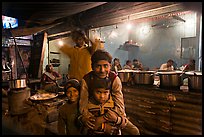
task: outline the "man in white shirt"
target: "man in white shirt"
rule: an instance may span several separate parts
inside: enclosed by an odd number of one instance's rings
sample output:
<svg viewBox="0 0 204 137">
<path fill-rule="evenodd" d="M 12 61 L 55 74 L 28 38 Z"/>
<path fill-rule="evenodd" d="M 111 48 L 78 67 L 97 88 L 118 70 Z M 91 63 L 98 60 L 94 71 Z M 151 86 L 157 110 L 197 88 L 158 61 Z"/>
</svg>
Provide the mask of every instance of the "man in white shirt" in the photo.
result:
<svg viewBox="0 0 204 137">
<path fill-rule="evenodd" d="M 167 62 L 167 63 L 162 64 L 159 70 L 174 70 L 173 63 L 174 61 L 171 59 L 170 58 Z"/>
</svg>

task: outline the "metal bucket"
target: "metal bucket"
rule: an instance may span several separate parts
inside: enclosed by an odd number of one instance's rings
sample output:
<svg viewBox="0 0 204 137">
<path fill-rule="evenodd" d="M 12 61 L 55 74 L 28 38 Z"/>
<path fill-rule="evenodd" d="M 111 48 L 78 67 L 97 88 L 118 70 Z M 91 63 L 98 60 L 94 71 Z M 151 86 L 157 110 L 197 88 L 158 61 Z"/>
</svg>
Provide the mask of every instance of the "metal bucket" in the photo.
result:
<svg viewBox="0 0 204 137">
<path fill-rule="evenodd" d="M 12 115 L 17 115 L 25 113 L 29 106 L 26 103 L 25 105 L 25 100 L 29 98 L 30 96 L 30 88 L 24 88 L 26 89 L 10 90 L 8 93 L 8 97 L 9 113 Z"/>
<path fill-rule="evenodd" d="M 19 89 L 26 88 L 27 84 L 26 86 L 26 79 L 17 79 L 13 80 L 10 80 L 9 83 L 9 88 L 12 89 Z"/>
<path fill-rule="evenodd" d="M 160 87 L 176 88 L 178 88 L 182 85 L 182 81 L 181 77 L 182 71 L 169 71 L 167 72 L 156 72 L 159 74 L 160 82 Z"/>
<path fill-rule="evenodd" d="M 130 81 L 133 75 L 133 71 L 131 70 L 120 70 L 119 72 L 118 70 L 118 75 L 121 80 L 121 82 L 125 83 Z"/>
<path fill-rule="evenodd" d="M 136 71 L 138 72 L 134 72 L 134 83 L 137 84 L 138 84 L 153 85 L 154 81 L 154 75 L 155 71 Z"/>
<path fill-rule="evenodd" d="M 202 72 L 185 72 L 185 73 L 188 77 L 188 85 L 190 90 L 201 90 L 202 88 Z"/>
</svg>

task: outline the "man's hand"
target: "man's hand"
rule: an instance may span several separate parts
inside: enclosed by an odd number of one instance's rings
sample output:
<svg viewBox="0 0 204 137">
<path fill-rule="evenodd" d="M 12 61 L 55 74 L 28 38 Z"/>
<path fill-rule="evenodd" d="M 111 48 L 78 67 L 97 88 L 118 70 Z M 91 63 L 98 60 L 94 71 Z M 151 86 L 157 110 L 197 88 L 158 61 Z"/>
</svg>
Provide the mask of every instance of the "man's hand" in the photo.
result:
<svg viewBox="0 0 204 137">
<path fill-rule="evenodd" d="M 104 132 L 109 135 L 112 135 L 117 128 L 117 127 L 111 125 L 107 123 L 105 123 Z"/>
<path fill-rule="evenodd" d="M 93 117 L 82 116 L 82 123 L 87 127 L 91 129 L 94 129 L 95 126 L 94 121 L 95 123 L 95 118 Z"/>
<path fill-rule="evenodd" d="M 107 121 L 116 123 L 118 119 L 119 116 L 118 115 L 115 111 L 108 109 L 108 110 L 104 115 L 104 117 Z"/>
<path fill-rule="evenodd" d="M 101 117 L 96 117 L 94 124 L 95 125 L 94 130 L 97 130 L 101 128 L 102 123 L 106 122 L 106 120 L 102 117 L 104 116 L 99 116 Z"/>
</svg>

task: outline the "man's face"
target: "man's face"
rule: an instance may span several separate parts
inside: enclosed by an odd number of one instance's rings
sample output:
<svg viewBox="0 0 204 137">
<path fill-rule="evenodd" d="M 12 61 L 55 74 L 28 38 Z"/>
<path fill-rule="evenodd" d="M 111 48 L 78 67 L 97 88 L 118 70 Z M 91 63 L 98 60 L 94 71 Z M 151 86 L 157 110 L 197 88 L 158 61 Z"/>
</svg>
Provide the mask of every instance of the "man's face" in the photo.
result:
<svg viewBox="0 0 204 137">
<path fill-rule="evenodd" d="M 173 65 L 173 62 L 167 62 L 167 66 L 169 67 Z"/>
<path fill-rule="evenodd" d="M 99 61 L 95 64 L 94 65 L 93 70 L 98 77 L 101 78 L 105 78 L 107 75 L 108 77 L 108 75 L 110 71 L 111 65 L 108 61 L 105 60 L 101 60 Z"/>
<path fill-rule="evenodd" d="M 111 91 L 103 88 L 98 88 L 94 89 L 94 90 L 93 94 L 94 92 L 93 96 L 94 94 L 94 98 L 98 103 L 102 104 L 106 103 L 109 98 L 110 92 Z"/>
<path fill-rule="evenodd" d="M 76 88 L 72 87 L 70 87 L 69 89 L 68 87 L 66 94 L 68 98 L 69 101 L 72 102 L 77 102 L 79 97 L 79 92 Z"/>
<path fill-rule="evenodd" d="M 76 41 L 77 46 L 80 47 L 84 46 L 85 44 L 85 40 L 83 39 L 85 38 L 79 37 Z"/>
<path fill-rule="evenodd" d="M 115 60 L 114 62 L 117 67 L 120 63 L 118 60 Z"/>
</svg>

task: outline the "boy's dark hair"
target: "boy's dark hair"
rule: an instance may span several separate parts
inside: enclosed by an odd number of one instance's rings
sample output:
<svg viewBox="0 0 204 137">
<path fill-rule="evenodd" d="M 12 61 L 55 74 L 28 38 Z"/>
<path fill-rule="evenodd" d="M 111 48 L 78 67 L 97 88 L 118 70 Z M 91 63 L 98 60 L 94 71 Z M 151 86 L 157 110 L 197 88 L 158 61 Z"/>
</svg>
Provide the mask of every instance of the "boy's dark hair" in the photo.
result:
<svg viewBox="0 0 204 137">
<path fill-rule="evenodd" d="M 111 87 L 111 82 L 109 80 L 105 79 L 96 79 L 98 80 L 94 80 L 93 83 L 93 89 L 99 88 L 110 89 Z"/>
<path fill-rule="evenodd" d="M 96 50 L 92 56 L 91 58 L 92 64 L 92 70 L 93 68 L 93 67 L 97 62 L 101 60 L 105 60 L 109 62 L 111 65 L 112 59 L 112 57 L 107 51 L 99 49 L 100 50 Z"/>
</svg>

